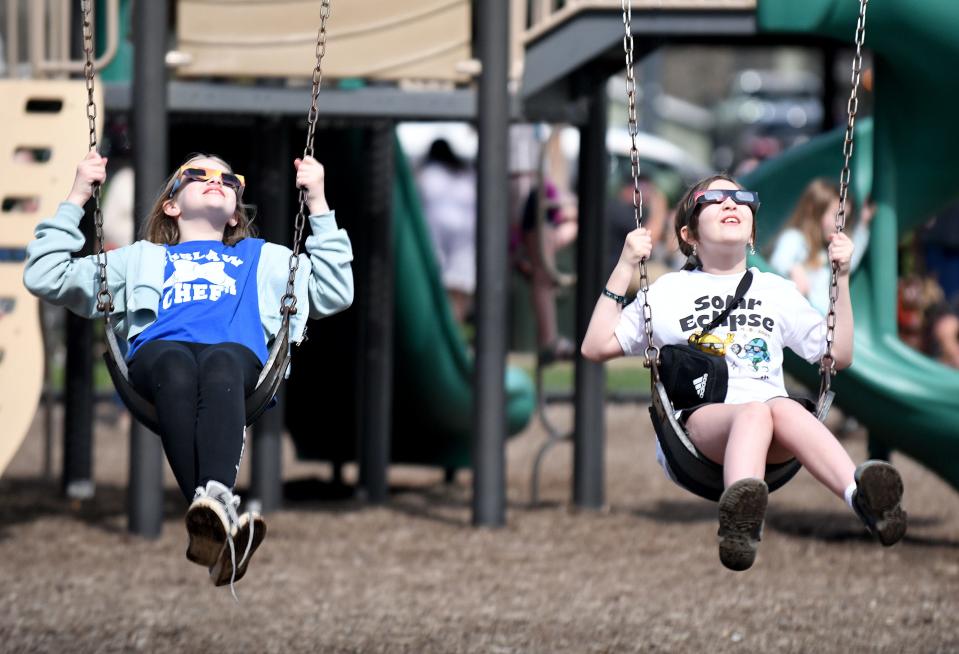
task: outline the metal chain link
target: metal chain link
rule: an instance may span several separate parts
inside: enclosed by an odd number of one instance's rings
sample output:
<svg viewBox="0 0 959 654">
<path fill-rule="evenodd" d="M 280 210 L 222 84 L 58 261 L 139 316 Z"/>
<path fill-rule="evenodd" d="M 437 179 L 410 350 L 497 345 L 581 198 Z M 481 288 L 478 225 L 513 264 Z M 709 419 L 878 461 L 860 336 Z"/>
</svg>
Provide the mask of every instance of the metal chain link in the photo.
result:
<svg viewBox="0 0 959 654">
<path fill-rule="evenodd" d="M 98 146 L 96 129 L 97 107 L 94 98 L 94 81 L 95 77 L 92 6 L 93 0 L 81 0 L 83 46 L 85 58 L 84 71 L 87 93 L 86 111 L 89 130 L 89 149 L 94 152 Z M 92 196 L 94 201 L 95 249 L 99 281 L 99 289 L 97 293 L 97 310 L 108 316 L 113 310 L 113 296 L 108 287 L 107 272 L 107 254 L 103 247 L 103 219 L 101 207 L 101 185 L 97 182 L 92 185 Z"/>
<path fill-rule="evenodd" d="M 626 89 L 628 108 L 628 131 L 631 139 L 630 152 L 631 171 L 633 179 L 633 191 L 632 195 L 635 225 L 638 230 L 643 224 L 643 197 L 639 182 L 640 164 L 636 138 L 638 134 L 638 124 L 636 112 L 636 87 L 633 66 L 633 38 L 631 28 L 631 0 L 622 0 L 623 21 L 625 30 L 623 41 L 626 67 Z M 644 326 L 648 342 L 644 354 L 644 365 L 648 368 L 652 367 L 654 361 L 658 363 L 659 349 L 653 345 L 653 336 L 651 308 L 648 302 L 649 284 L 645 257 L 639 261 L 640 277 L 640 286 L 639 290 L 642 294 Z"/>
<path fill-rule="evenodd" d="M 313 156 L 314 149 L 313 145 L 318 111 L 318 98 L 322 83 L 322 60 L 326 53 L 327 22 L 331 12 L 331 0 L 322 0 L 320 10 L 321 23 L 318 32 L 315 52 L 316 60 L 313 72 L 311 104 L 307 119 L 307 133 L 303 159 Z M 296 313 L 295 278 L 299 263 L 299 254 L 307 217 L 307 204 L 308 194 L 306 189 L 302 188 L 299 191 L 299 210 L 295 220 L 293 246 L 290 258 L 290 271 L 286 291 L 281 300 L 281 313 L 291 316 Z"/>
<path fill-rule="evenodd" d="M 835 221 L 836 233 L 842 233 L 845 227 L 847 193 L 851 175 L 850 164 L 853 151 L 853 141 L 855 121 L 858 109 L 858 91 L 861 79 L 862 53 L 865 36 L 865 23 L 868 0 L 860 0 L 860 4 L 855 39 L 856 50 L 852 67 L 850 96 L 847 105 L 847 123 L 843 145 L 844 164 L 840 175 L 839 206 Z M 820 369 L 823 374 L 835 375 L 836 370 L 832 350 L 835 334 L 836 316 L 835 307 L 838 297 L 838 266 L 833 262 L 831 269 L 829 304 L 826 320 L 826 351 L 822 359 Z"/>
</svg>

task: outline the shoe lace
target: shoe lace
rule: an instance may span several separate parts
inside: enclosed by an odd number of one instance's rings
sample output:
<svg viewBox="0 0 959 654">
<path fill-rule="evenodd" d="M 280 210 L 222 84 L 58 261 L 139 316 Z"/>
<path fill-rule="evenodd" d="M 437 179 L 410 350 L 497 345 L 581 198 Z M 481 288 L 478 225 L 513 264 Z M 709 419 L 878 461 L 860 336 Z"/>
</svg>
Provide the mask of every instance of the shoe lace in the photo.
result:
<svg viewBox="0 0 959 654">
<path fill-rule="evenodd" d="M 236 552 L 233 534 L 234 529 L 239 529 L 239 518 L 238 509 L 241 503 L 241 498 L 223 485 L 218 483 L 211 492 L 209 483 L 205 493 L 223 504 L 226 510 L 230 527 L 227 534 L 227 544 L 230 550 L 231 562 L 231 568 L 230 591 L 235 601 L 239 603 L 238 597 L 235 591 L 235 579 L 238 566 L 236 561 Z M 253 540 L 253 516 L 247 511 L 248 522 L 250 533 L 245 551 L 239 564 L 241 568 L 246 562 L 251 552 Z"/>
</svg>

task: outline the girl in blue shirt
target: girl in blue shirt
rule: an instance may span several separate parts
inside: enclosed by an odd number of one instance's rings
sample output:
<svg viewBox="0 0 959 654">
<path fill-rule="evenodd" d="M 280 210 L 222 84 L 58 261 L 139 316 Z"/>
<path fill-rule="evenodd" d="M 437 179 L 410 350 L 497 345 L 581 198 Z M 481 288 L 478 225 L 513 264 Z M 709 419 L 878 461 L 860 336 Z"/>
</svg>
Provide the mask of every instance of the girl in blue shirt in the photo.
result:
<svg viewBox="0 0 959 654">
<path fill-rule="evenodd" d="M 182 492 L 191 504 L 185 518 L 189 537 L 187 559 L 208 568 L 213 582 L 221 586 L 243 577 L 251 555 L 267 533 L 260 515 L 236 515 L 240 499 L 232 493 L 245 443 L 245 397 L 254 387 L 281 322 L 279 306 L 289 276 L 290 249 L 255 238 L 247 206 L 241 202 L 246 180 L 219 157 L 202 154 L 191 156 L 167 181 L 144 225 L 142 240 L 109 253 L 107 275 L 119 331 L 129 344 L 127 360 L 133 387 L 156 406 L 164 450 Z M 95 184 L 106 181 L 106 160 L 93 150 L 79 164 L 72 189 L 54 217 L 38 224 L 35 240 L 28 246 L 24 282 L 34 294 L 88 318 L 97 315 L 98 270 L 95 256 L 76 258 L 72 256 L 85 242 L 78 225 Z M 309 305 L 309 317 L 318 318 L 346 309 L 353 301 L 352 248 L 345 231 L 338 229 L 324 194 L 324 167 L 312 157 L 295 160 L 297 186 L 306 190 L 312 232 L 300 257 L 295 290 L 299 306 Z M 307 316 L 301 310 L 290 319 L 291 341 L 301 341 Z"/>
</svg>

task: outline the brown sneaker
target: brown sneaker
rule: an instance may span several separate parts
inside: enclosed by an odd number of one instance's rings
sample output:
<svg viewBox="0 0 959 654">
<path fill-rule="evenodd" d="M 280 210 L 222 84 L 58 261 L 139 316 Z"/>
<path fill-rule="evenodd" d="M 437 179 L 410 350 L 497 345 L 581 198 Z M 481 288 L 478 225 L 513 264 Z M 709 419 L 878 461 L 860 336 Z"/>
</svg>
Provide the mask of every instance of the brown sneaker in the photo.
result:
<svg viewBox="0 0 959 654">
<path fill-rule="evenodd" d="M 746 478 L 735 482 L 725 489 L 719 501 L 719 554 L 722 564 L 730 570 L 741 571 L 750 568 L 754 562 L 761 537 L 768 497 L 768 487 L 764 481 L 756 478 Z"/>
<path fill-rule="evenodd" d="M 240 516 L 232 540 L 233 549 L 228 545 L 224 547 L 215 563 L 210 566 L 210 578 L 217 587 L 237 582 L 245 575 L 250 559 L 265 537 L 267 531 L 265 521 L 260 514 L 247 512 Z M 234 576 L 234 561 L 236 571 Z"/>
<path fill-rule="evenodd" d="M 891 546 L 900 540 L 905 534 L 907 527 L 907 513 L 900 507 L 903 494 L 903 484 L 898 471 L 888 462 L 870 460 L 858 466 L 855 473 L 856 489 L 851 500 L 854 510 L 872 534 L 877 536 L 883 546 Z"/>
</svg>

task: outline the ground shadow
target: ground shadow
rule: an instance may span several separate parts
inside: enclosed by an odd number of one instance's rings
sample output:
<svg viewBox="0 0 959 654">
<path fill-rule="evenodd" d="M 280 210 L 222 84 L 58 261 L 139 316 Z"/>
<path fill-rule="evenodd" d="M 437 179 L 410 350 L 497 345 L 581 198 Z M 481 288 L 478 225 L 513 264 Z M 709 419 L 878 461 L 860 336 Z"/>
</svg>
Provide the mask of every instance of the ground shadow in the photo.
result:
<svg viewBox="0 0 959 654">
<path fill-rule="evenodd" d="M 771 508 L 766 517 L 766 528 L 786 535 L 828 542 L 855 542 L 872 543 L 875 539 L 864 528 L 862 524 L 850 511 L 783 510 Z M 665 500 L 643 508 L 633 508 L 626 511 L 631 515 L 664 523 L 686 524 L 700 522 L 712 522 L 717 520 L 716 504 L 706 502 Z M 932 527 L 941 524 L 941 519 L 924 516 L 910 515 L 909 522 L 912 531 L 903 538 L 903 543 L 925 547 L 943 547 L 959 549 L 959 540 L 929 536 L 916 532 L 923 528 Z"/>
<path fill-rule="evenodd" d="M 126 533 L 127 491 L 126 486 L 108 485 L 97 485 L 94 496 L 87 500 L 75 500 L 64 497 L 58 480 L 13 477 L 0 480 L 0 540 L 6 539 L 8 527 L 28 523 L 48 517 L 67 517 L 75 519 L 108 533 Z M 166 489 L 163 494 L 163 505 L 162 514 L 164 520 L 181 518 L 187 506 L 182 496 L 174 489 Z"/>
<path fill-rule="evenodd" d="M 457 527 L 467 526 L 471 523 L 472 489 L 467 485 L 456 482 L 449 483 L 442 481 L 424 484 L 391 484 L 386 502 L 380 505 L 371 504 L 363 498 L 361 489 L 357 486 L 315 477 L 309 477 L 289 481 L 284 484 L 284 508 L 296 511 L 324 511 L 331 512 L 360 511 L 373 508 L 383 508 L 414 518 Z M 507 501 L 507 511 L 524 511 L 530 508 L 527 501 Z"/>
<path fill-rule="evenodd" d="M 654 520 L 658 522 L 684 524 L 715 521 L 717 517 L 717 509 L 714 503 L 698 500 L 661 500 L 650 506 L 639 508 L 633 508 L 628 511 L 632 516 Z"/>
<path fill-rule="evenodd" d="M 286 482 L 283 487 L 284 509 L 296 511 L 316 511 L 337 513 L 378 508 L 383 508 L 403 513 L 410 516 L 463 527 L 467 522 L 455 517 L 455 513 L 469 507 L 470 501 L 468 491 L 454 483 L 448 484 L 441 482 L 425 485 L 390 485 L 387 501 L 379 506 L 366 501 L 359 486 L 315 477 L 307 477 Z"/>
<path fill-rule="evenodd" d="M 855 542 L 872 543 L 875 539 L 865 529 L 860 521 L 850 511 L 777 510 L 768 512 L 766 523 L 767 528 L 788 535 L 830 542 Z M 907 533 L 901 542 L 924 547 L 943 547 L 959 549 L 959 540 L 927 536 L 913 532 Z M 910 515 L 909 526 L 913 530 L 939 525 L 942 521 L 938 518 Z"/>
</svg>

